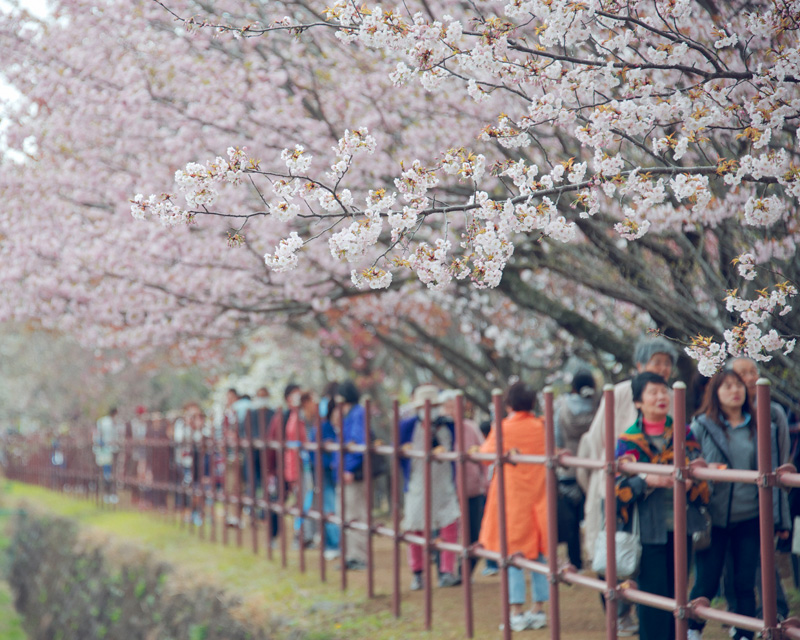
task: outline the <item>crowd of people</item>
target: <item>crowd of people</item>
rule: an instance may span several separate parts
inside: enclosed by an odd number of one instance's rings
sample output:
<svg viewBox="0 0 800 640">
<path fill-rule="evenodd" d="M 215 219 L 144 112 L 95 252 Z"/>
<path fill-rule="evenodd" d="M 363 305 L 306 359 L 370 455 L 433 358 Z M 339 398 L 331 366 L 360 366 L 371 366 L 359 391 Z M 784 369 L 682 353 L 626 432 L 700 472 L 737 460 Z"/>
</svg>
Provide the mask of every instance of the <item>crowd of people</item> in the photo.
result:
<svg viewBox="0 0 800 640">
<path fill-rule="evenodd" d="M 300 445 L 318 442 L 365 444 L 367 419 L 359 390 L 352 381 L 329 384 L 320 396 L 293 383 L 285 388 L 281 405 L 272 404 L 268 389 L 260 388 L 253 398 L 229 389 L 225 406 L 215 421 L 195 403 L 187 404 L 167 435 L 174 443 L 174 464 L 187 487 L 203 483 L 218 490 L 230 485 L 231 468 L 249 488 L 266 487 L 270 498 L 310 510 L 319 491 L 325 514 L 336 514 L 343 491 L 346 513 L 337 513 L 344 521 L 366 521 L 367 509 L 364 453 L 324 451 L 319 466 L 314 453 Z M 687 481 L 687 539 L 674 539 L 673 478 L 662 474 L 619 474 L 616 485 L 618 528 L 637 529 L 643 550 L 636 580 L 643 591 L 674 598 L 674 546 L 686 544 L 693 580 L 691 598 L 724 595 L 731 611 L 748 616 L 758 615 L 757 581 L 759 528 L 757 487 L 753 484 Z M 698 398 L 690 424 L 673 424 L 670 381 L 678 358 L 672 343 L 661 337 L 645 337 L 635 346 L 635 376 L 614 386 L 616 459 L 673 465 L 675 429 L 686 429 L 686 462 L 730 469 L 756 470 L 756 362 L 739 357 L 689 395 Z M 403 455 L 403 531 L 421 535 L 426 525 L 426 463 L 420 453 L 450 451 L 456 447 L 456 391 L 425 384 L 416 387 L 398 425 Z M 506 554 L 544 561 L 548 537 L 545 465 L 504 464 Z M 558 534 L 571 564 L 580 571 L 595 552 L 595 542 L 603 524 L 604 472 L 562 467 L 558 471 Z M 579 457 L 604 460 L 605 407 L 594 375 L 586 368 L 572 374 L 570 389 L 557 398 L 555 417 L 556 447 Z M 500 553 L 497 474 L 492 464 L 468 461 L 464 469 L 469 525 L 469 543 Z M 500 422 L 504 452 L 537 455 L 545 453 L 545 424 L 536 414 L 537 392 L 521 381 L 506 389 L 505 413 Z M 431 464 L 430 525 L 439 540 L 457 542 L 462 517 L 454 462 L 435 460 Z M 330 521 L 317 528 L 313 519 L 296 517 L 293 526 L 294 545 L 323 545 L 326 559 L 338 558 L 344 545 L 346 567 L 353 571 L 366 568 L 366 532 L 346 528 L 342 546 L 340 528 Z M 529 606 L 525 571 L 512 566 L 508 570 L 511 629 L 517 631 L 547 626 L 548 582 L 543 575 L 532 573 Z M 644 640 L 666 640 L 674 637 L 673 613 L 620 601 L 616 602 L 619 636 L 639 635 Z M 770 429 L 774 468 L 794 459 L 798 446 L 784 408 L 773 402 Z M 477 421 L 468 410 L 463 423 L 464 448 L 471 452 L 496 453 L 498 438 L 491 420 Z M 281 461 L 270 448 L 265 483 L 259 451 L 252 450 L 253 461 L 236 460 L 229 443 L 234 436 L 286 441 Z M 785 551 L 800 500 L 777 487 L 774 491 L 776 540 Z M 95 440 L 97 462 L 110 482 L 114 415 L 99 420 Z M 436 554 L 439 588 L 455 587 L 464 579 L 455 553 L 442 551 Z M 426 555 L 421 545 L 407 545 L 412 590 L 422 589 Z M 204 514 L 202 492 L 184 491 L 177 494 L 189 520 L 201 525 Z M 776 574 L 779 615 L 788 615 L 786 598 Z M 702 638 L 703 624 L 690 621 L 690 640 Z M 381 455 L 370 459 L 373 475 L 384 471 Z M 731 628 L 733 639 L 753 638 L 753 631 Z M 487 562 L 483 575 L 497 574 L 497 564 Z M 426 410 L 432 422 L 428 438 L 423 426 Z M 276 534 L 280 520 L 272 512 L 270 525 Z M 237 516 L 227 514 L 229 526 L 241 526 Z M 254 509 L 243 517 L 268 517 Z M 695 533 L 711 538 L 701 547 Z M 219 442 L 222 446 L 199 446 L 201 442 Z"/>
</svg>

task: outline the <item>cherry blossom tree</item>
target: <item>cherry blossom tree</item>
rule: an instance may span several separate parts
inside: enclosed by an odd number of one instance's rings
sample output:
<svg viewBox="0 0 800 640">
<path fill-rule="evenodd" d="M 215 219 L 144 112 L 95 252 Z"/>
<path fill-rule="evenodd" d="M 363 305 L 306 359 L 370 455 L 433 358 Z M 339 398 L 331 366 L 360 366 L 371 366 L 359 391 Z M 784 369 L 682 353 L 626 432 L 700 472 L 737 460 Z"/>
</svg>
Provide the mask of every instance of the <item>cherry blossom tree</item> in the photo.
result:
<svg viewBox="0 0 800 640">
<path fill-rule="evenodd" d="M 439 378 L 481 389 L 520 371 L 549 370 L 575 350 L 598 362 L 630 362 L 631 338 L 651 326 L 683 342 L 707 375 L 731 353 L 768 361 L 783 393 L 798 394 L 800 374 L 788 365 L 800 323 L 790 307 L 800 276 L 795 250 L 798 233 L 799 2 L 726 3 L 654 0 L 637 2 L 537 0 L 405 3 L 398 7 L 356 3 L 144 1 L 123 4 L 60 0 L 45 21 L 11 10 L 0 24 L 3 73 L 25 98 L 13 109 L 5 143 L 28 159 L 4 162 L 0 188 L 4 198 L 1 225 L 5 317 L 38 317 L 89 342 L 134 348 L 174 345 L 187 357 L 201 356 L 235 333 L 269 321 L 291 319 L 342 331 L 356 322 L 392 351 L 434 371 Z"/>
</svg>

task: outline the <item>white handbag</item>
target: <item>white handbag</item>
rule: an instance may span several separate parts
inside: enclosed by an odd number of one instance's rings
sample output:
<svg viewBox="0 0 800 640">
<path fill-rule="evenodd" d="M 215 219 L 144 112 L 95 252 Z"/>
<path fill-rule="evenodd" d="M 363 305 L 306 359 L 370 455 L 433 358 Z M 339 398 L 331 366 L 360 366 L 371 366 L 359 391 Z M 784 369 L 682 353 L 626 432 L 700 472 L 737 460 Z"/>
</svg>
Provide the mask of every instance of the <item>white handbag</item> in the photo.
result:
<svg viewBox="0 0 800 640">
<path fill-rule="evenodd" d="M 637 574 L 640 564 L 642 548 L 640 538 L 638 507 L 633 506 L 632 529 L 631 533 L 624 531 L 616 531 L 615 540 L 617 579 L 623 579 L 630 578 Z M 593 571 L 605 575 L 607 567 L 606 546 L 607 534 L 604 526 L 596 537 L 592 567 Z"/>
<path fill-rule="evenodd" d="M 793 524 L 793 529 L 792 544 L 791 553 L 795 555 L 800 555 L 800 516 L 795 516 Z"/>
</svg>

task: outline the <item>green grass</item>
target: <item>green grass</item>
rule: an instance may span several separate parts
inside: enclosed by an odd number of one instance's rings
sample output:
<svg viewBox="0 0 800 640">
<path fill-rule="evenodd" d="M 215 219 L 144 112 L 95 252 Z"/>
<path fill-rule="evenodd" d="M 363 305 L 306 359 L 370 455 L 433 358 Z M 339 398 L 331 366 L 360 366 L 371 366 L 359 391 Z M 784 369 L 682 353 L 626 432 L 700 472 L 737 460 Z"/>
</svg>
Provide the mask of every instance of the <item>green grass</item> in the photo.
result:
<svg viewBox="0 0 800 640">
<path fill-rule="evenodd" d="M 0 510 L 0 640 L 25 640 L 27 636 L 22 627 L 22 620 L 14 608 L 12 595 L 8 583 L 4 580 L 5 560 L 5 553 L 10 543 L 9 528 L 11 513 L 7 510 Z"/>
<path fill-rule="evenodd" d="M 242 549 L 237 549 L 233 540 L 236 532 L 230 531 L 231 543 L 228 547 L 198 540 L 196 536 L 179 528 L 173 518 L 169 521 L 157 515 L 99 508 L 91 501 L 54 492 L 36 486 L 9 482 L 0 486 L 0 506 L 7 508 L 12 506 L 71 518 L 79 523 L 83 535 L 103 545 L 106 556 L 134 563 L 140 548 L 176 569 L 167 580 L 173 590 L 205 584 L 215 585 L 241 602 L 239 610 L 243 618 L 271 630 L 273 637 L 282 638 L 305 636 L 321 640 L 368 638 L 379 640 L 426 638 L 432 637 L 420 630 L 418 623 L 410 620 L 396 620 L 390 615 L 388 603 L 376 607 L 368 602 L 360 588 L 342 593 L 338 588 L 338 575 L 329 575 L 329 583 L 322 584 L 314 570 L 302 575 L 294 565 L 282 570 L 278 560 L 269 563 L 264 556 L 263 539 L 259 540 L 260 552 L 258 558 L 252 554 L 248 531 Z M 206 629 L 196 629 L 194 637 L 203 638 Z M 8 640 L 18 637 L 0 635 L 0 640 Z"/>
</svg>

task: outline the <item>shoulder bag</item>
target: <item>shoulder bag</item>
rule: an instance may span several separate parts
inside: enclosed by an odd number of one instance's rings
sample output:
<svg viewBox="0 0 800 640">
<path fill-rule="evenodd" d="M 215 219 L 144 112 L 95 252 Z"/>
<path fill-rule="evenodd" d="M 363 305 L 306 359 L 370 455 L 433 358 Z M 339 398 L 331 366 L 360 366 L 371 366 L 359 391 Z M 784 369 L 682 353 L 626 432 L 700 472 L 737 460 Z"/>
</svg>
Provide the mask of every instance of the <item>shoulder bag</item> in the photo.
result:
<svg viewBox="0 0 800 640">
<path fill-rule="evenodd" d="M 618 579 L 629 579 L 638 573 L 642 550 L 640 536 L 638 506 L 634 506 L 632 518 L 632 532 L 617 530 L 615 534 L 616 566 Z M 607 534 L 604 526 L 596 537 L 592 567 L 593 571 L 605 575 L 607 567 L 606 546 Z"/>
</svg>

